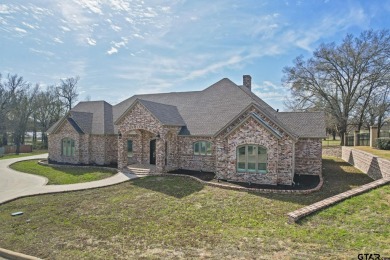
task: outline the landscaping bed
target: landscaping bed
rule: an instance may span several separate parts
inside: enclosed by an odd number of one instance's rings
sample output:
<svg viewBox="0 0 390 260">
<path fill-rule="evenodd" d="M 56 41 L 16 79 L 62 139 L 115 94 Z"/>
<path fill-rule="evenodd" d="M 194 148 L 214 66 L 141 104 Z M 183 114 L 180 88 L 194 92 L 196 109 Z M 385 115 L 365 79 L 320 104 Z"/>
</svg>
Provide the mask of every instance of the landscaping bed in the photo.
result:
<svg viewBox="0 0 390 260">
<path fill-rule="evenodd" d="M 242 187 L 247 188 L 264 189 L 287 190 L 308 190 L 317 187 L 320 182 L 319 176 L 307 175 L 294 175 L 294 185 L 273 185 L 259 184 L 243 182 L 237 182 L 219 179 L 219 180 L 215 179 L 215 173 L 211 172 L 205 172 L 179 169 L 177 170 L 171 171 L 168 173 L 174 174 L 187 175 L 195 177 L 203 181 L 209 182 L 213 182 L 225 184 L 232 186 Z"/>
</svg>

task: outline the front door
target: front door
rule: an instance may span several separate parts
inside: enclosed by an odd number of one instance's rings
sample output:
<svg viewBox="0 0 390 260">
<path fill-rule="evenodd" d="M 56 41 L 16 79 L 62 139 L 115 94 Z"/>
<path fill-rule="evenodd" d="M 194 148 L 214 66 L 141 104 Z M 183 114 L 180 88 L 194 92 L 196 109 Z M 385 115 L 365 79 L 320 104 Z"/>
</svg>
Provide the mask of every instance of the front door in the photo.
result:
<svg viewBox="0 0 390 260">
<path fill-rule="evenodd" d="M 156 163 L 156 139 L 154 139 L 150 141 L 150 164 L 155 165 Z"/>
</svg>

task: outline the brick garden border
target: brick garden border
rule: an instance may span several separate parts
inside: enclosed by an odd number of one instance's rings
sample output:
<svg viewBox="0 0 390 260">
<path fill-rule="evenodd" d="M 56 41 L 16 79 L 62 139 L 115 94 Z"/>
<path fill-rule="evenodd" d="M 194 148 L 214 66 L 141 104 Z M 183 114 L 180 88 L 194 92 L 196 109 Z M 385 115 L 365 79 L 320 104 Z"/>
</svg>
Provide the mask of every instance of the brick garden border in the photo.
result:
<svg viewBox="0 0 390 260">
<path fill-rule="evenodd" d="M 164 174 L 148 173 L 150 174 L 141 175 L 137 174 L 137 176 L 152 176 L 169 177 L 171 176 L 176 177 L 180 177 L 189 178 L 198 182 L 204 185 L 221 188 L 229 190 L 243 191 L 267 194 L 307 194 L 318 191 L 322 188 L 323 184 L 323 179 L 321 175 L 319 176 L 320 180 L 319 184 L 314 188 L 305 190 L 287 190 L 267 189 L 249 188 L 236 186 L 232 185 L 217 183 L 204 181 L 194 176 L 181 174 L 177 174 L 163 173 Z"/>
<path fill-rule="evenodd" d="M 377 180 L 361 186 L 339 194 L 320 201 L 299 209 L 292 212 L 287 213 L 288 218 L 288 222 L 291 224 L 296 222 L 300 219 L 315 212 L 350 198 L 366 192 L 384 185 L 390 182 L 390 178 L 383 178 L 378 180 Z"/>
</svg>

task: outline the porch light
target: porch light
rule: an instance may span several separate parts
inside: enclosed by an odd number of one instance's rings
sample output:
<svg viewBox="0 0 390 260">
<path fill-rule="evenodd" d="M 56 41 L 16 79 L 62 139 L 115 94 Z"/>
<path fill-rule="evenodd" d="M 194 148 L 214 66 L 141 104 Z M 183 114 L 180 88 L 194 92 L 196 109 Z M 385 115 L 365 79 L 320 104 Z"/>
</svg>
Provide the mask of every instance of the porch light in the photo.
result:
<svg viewBox="0 0 390 260">
<path fill-rule="evenodd" d="M 156 136 L 156 139 L 160 139 L 160 133 L 158 132 Z"/>
<path fill-rule="evenodd" d="M 121 140 L 122 136 L 122 135 L 120 131 L 118 131 L 118 136 Z"/>
</svg>

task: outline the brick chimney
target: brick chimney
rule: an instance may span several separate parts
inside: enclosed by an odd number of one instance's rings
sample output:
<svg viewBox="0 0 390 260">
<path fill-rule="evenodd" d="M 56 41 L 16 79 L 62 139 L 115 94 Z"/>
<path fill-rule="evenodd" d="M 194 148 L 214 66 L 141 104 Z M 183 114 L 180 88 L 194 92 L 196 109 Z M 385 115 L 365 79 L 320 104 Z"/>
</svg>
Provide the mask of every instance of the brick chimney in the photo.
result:
<svg viewBox="0 0 390 260">
<path fill-rule="evenodd" d="M 251 92 L 251 76 L 249 75 L 243 75 L 243 86 L 247 87 Z"/>
</svg>

